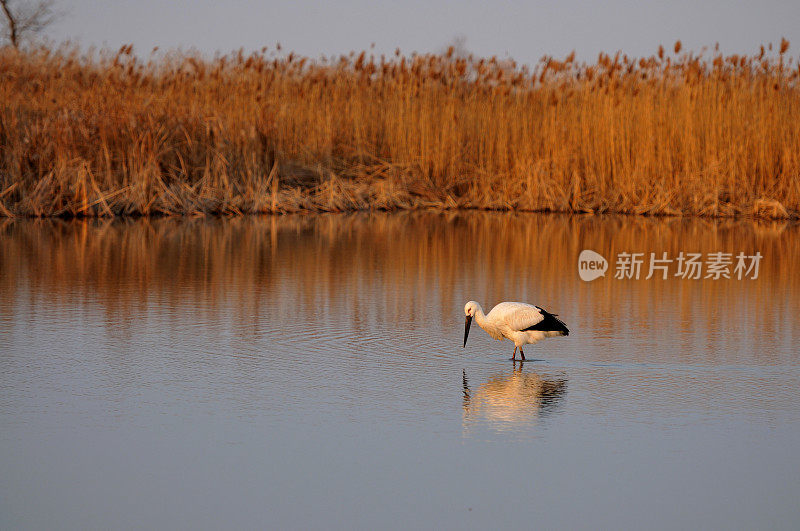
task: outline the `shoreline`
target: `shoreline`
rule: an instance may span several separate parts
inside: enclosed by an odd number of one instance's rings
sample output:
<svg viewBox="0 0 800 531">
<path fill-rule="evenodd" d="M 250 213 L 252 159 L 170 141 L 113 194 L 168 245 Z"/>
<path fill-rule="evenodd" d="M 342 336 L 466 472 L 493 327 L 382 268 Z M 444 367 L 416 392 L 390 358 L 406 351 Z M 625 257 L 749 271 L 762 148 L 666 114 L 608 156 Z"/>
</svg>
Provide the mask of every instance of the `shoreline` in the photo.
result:
<svg viewBox="0 0 800 531">
<path fill-rule="evenodd" d="M 314 188 L 281 188 L 274 170 L 265 181 L 268 192 L 257 195 L 251 192 L 236 195 L 220 190 L 208 190 L 197 194 L 186 184 L 151 186 L 147 192 L 130 187 L 102 193 L 94 182 L 87 183 L 85 176 L 77 194 L 60 194 L 56 188 L 51 190 L 45 207 L 39 206 L 28 195 L 11 205 L 5 203 L 4 198 L 19 187 L 16 183 L 0 193 L 0 219 L 26 219 L 49 218 L 70 219 L 91 218 L 194 217 L 225 217 L 271 215 L 372 212 L 433 211 L 468 211 L 542 213 L 573 215 L 614 215 L 644 217 L 726 219 L 799 220 L 800 211 L 788 209 L 777 200 L 760 199 L 743 206 L 726 203 L 710 203 L 699 209 L 679 209 L 670 205 L 621 208 L 602 204 L 598 205 L 583 203 L 572 209 L 567 201 L 554 205 L 530 205 L 520 201 L 512 202 L 498 196 L 490 199 L 446 196 L 442 199 L 434 189 L 422 195 L 414 195 L 396 183 L 379 182 L 370 184 L 329 177 Z M 34 189 L 42 194 L 43 189 L 41 181 Z"/>
<path fill-rule="evenodd" d="M 570 210 L 530 209 L 507 207 L 491 207 L 457 206 L 423 204 L 398 208 L 388 208 L 374 207 L 343 209 L 309 208 L 283 208 L 279 207 L 275 210 L 240 211 L 236 209 L 224 208 L 219 210 L 180 212 L 153 211 L 146 213 L 135 212 L 124 214 L 87 213 L 83 212 L 42 215 L 19 215 L 8 212 L 0 203 L 0 221 L 29 220 L 61 220 L 65 221 L 82 220 L 179 219 L 212 218 L 222 219 L 255 217 L 323 215 L 327 214 L 340 215 L 379 213 L 385 214 L 422 212 L 457 213 L 482 212 L 487 213 L 536 214 L 567 216 L 585 216 L 592 217 L 615 216 L 648 219 L 685 219 L 747 221 L 778 221 L 795 222 L 800 221 L 800 212 L 788 212 L 779 204 L 775 206 L 770 202 L 764 210 L 752 213 L 709 213 L 637 212 L 606 210 L 595 211 L 587 210 Z M 732 206 L 728 210 L 735 210 Z"/>
</svg>

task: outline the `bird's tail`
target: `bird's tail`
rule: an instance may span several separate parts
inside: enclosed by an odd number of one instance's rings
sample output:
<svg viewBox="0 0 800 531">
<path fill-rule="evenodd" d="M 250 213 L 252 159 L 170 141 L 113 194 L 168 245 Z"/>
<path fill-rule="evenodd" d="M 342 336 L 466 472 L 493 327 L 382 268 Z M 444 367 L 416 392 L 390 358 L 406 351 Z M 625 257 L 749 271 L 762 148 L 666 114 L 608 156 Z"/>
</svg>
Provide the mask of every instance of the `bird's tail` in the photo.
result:
<svg viewBox="0 0 800 531">
<path fill-rule="evenodd" d="M 538 306 L 536 308 L 538 309 L 543 317 L 543 319 L 536 324 L 530 327 L 524 329 L 524 331 L 533 330 L 544 332 L 546 337 L 550 337 L 565 336 L 569 335 L 569 331 L 564 322 L 557 318 L 556 314 L 552 314 Z"/>
<path fill-rule="evenodd" d="M 569 330 L 564 322 L 557 318 L 557 314 L 552 314 L 543 310 L 541 310 L 549 322 L 548 323 L 549 327 L 554 334 L 554 336 L 569 336 Z"/>
</svg>

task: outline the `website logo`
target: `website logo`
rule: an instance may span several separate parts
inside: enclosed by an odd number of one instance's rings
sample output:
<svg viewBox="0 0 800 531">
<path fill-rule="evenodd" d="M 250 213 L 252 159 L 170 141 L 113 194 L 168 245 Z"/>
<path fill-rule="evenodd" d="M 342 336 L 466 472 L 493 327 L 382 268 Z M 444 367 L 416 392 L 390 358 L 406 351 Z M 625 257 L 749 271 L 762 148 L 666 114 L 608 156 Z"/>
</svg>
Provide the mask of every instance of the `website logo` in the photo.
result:
<svg viewBox="0 0 800 531">
<path fill-rule="evenodd" d="M 583 250 L 580 254 L 578 260 L 578 272 L 581 279 L 588 282 L 604 276 L 608 268 L 608 262 L 603 256 L 596 252 L 591 250 Z"/>
</svg>

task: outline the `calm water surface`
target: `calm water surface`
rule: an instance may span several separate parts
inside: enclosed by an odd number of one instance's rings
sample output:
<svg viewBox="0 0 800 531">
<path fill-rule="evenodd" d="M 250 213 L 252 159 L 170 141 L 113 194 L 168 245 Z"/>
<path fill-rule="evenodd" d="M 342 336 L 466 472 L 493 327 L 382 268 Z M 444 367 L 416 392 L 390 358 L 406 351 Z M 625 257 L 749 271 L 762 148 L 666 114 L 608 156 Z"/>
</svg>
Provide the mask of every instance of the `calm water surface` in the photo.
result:
<svg viewBox="0 0 800 531">
<path fill-rule="evenodd" d="M 800 228 L 795 224 L 540 215 L 418 213 L 210 220 L 14 221 L 0 227 L 0 529 L 250 528 L 318 529 L 430 528 L 640 528 L 797 529 L 800 525 L 800 319 Z M 488 308 L 503 299 L 538 302 L 568 323 L 572 334 L 528 347 L 525 365 L 509 361 L 513 344 L 496 342 L 474 326 L 466 349 L 461 348 L 464 303 L 473 298 Z M 667 253 L 674 258 L 681 252 L 762 253 L 758 279 L 614 279 L 614 258 L 621 252 Z M 587 284 L 578 278 L 577 261 L 581 249 L 593 249 L 612 261 L 606 276 Z"/>
</svg>

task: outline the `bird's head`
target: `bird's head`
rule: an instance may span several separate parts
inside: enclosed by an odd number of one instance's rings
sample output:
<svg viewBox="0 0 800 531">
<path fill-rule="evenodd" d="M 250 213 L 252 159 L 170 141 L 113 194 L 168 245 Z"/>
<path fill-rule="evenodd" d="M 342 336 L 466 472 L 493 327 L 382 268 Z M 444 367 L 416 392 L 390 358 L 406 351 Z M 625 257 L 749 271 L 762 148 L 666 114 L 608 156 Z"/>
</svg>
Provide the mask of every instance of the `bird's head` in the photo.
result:
<svg viewBox="0 0 800 531">
<path fill-rule="evenodd" d="M 466 318 L 465 323 L 465 329 L 463 346 L 465 348 L 471 324 L 473 318 L 476 314 L 480 307 L 478 303 L 474 301 L 470 301 L 465 305 L 464 310 Z"/>
</svg>

